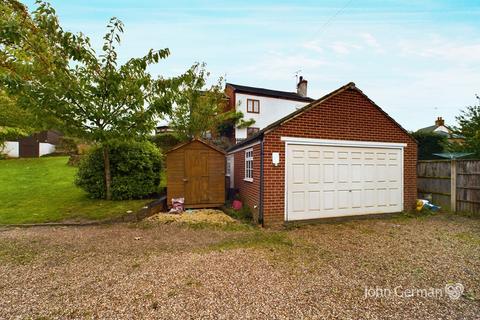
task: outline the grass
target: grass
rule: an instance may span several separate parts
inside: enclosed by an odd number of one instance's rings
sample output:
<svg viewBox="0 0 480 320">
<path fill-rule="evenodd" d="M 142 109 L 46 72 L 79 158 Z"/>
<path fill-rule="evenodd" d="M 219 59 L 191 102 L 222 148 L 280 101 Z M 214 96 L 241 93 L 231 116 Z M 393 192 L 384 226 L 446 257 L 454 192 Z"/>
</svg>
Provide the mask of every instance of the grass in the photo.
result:
<svg viewBox="0 0 480 320">
<path fill-rule="evenodd" d="M 144 206 L 147 200 L 113 201 L 90 199 L 84 191 L 73 184 L 77 168 L 66 165 L 68 157 L 44 157 L 46 158 L 4 160 L 0 162 L 0 175 L 1 179 L 0 188 L 0 224 L 16 224 L 33 223 L 56 222 L 64 220 L 73 221 L 98 220 L 119 216 L 130 210 L 135 211 Z"/>
</svg>

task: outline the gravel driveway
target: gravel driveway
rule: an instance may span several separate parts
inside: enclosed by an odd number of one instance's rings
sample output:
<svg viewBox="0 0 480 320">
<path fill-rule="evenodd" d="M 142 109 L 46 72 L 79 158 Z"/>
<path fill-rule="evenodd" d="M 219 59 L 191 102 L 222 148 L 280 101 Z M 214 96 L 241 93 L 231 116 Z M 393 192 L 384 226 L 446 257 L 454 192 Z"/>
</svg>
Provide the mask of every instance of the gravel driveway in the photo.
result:
<svg viewBox="0 0 480 320">
<path fill-rule="evenodd" d="M 480 220 L 455 216 L 436 216 L 418 219 L 406 218 L 373 219 L 306 226 L 280 231 L 262 230 L 237 224 L 220 226 L 199 225 L 195 227 L 175 224 L 144 223 L 133 225 L 15 229 L 0 230 L 0 318 L 87 318 L 240 319 L 321 319 L 330 318 L 353 319 L 478 319 L 480 315 Z M 461 283 L 465 288 L 458 301 L 437 293 L 448 283 Z M 406 289 L 423 289 L 438 288 L 436 297 L 415 295 L 409 298 Z M 402 297 L 385 294 L 383 298 L 375 298 L 370 295 L 375 288 L 396 290 Z"/>
</svg>

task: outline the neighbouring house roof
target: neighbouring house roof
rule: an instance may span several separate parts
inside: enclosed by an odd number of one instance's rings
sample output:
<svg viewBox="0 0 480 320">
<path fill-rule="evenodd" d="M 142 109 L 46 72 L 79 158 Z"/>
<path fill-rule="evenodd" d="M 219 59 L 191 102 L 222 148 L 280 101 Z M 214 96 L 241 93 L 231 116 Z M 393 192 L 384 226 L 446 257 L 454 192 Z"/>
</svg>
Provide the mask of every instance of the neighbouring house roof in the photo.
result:
<svg viewBox="0 0 480 320">
<path fill-rule="evenodd" d="M 309 97 L 304 97 L 295 92 L 291 92 L 274 90 L 264 88 L 252 87 L 240 85 L 229 83 L 225 85 L 233 88 L 235 92 L 242 93 L 247 93 L 257 95 L 282 99 L 311 102 L 315 100 Z"/>
<path fill-rule="evenodd" d="M 410 134 L 406 129 L 405 129 L 374 102 L 365 95 L 361 90 L 356 87 L 355 83 L 350 82 L 345 85 L 310 103 L 301 108 L 298 109 L 284 117 L 276 121 L 259 131 L 255 134 L 250 137 L 231 147 L 226 152 L 230 152 L 240 148 L 253 142 L 259 139 L 266 133 L 272 130 L 286 122 L 307 111 L 312 108 L 317 106 L 331 98 L 349 89 L 355 90 L 361 94 L 390 120 L 409 136 L 411 137 L 412 141 L 416 141 Z"/>
<path fill-rule="evenodd" d="M 436 125 L 432 125 L 432 126 L 425 127 L 417 130 L 417 132 L 427 133 L 431 133 L 433 132 L 440 135 L 446 136 L 447 138 L 460 139 L 464 139 L 465 137 L 461 135 L 452 132 L 451 128 L 445 125 L 441 126 Z M 442 127 L 447 128 L 448 132 L 441 130 L 436 130 Z"/>
</svg>

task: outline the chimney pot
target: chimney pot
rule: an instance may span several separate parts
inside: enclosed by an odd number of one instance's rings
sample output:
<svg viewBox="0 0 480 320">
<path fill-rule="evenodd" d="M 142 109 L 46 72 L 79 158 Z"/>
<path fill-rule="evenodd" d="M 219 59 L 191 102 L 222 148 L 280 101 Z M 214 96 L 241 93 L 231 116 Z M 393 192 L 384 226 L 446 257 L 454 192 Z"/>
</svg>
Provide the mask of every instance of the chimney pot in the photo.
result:
<svg viewBox="0 0 480 320">
<path fill-rule="evenodd" d="M 302 97 L 307 97 L 307 84 L 308 84 L 307 80 L 304 79 L 303 76 L 300 76 L 299 79 L 299 81 L 297 85 L 297 94 L 301 96 Z"/>
<path fill-rule="evenodd" d="M 441 117 L 437 117 L 436 122 L 435 120 L 435 125 L 438 126 L 444 126 L 444 119 Z"/>
</svg>

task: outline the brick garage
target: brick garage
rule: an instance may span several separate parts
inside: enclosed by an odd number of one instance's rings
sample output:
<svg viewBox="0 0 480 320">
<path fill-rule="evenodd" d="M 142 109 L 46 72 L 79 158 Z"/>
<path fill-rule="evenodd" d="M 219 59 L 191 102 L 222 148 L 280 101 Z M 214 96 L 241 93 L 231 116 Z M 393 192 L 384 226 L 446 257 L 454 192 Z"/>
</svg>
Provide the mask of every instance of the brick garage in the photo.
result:
<svg viewBox="0 0 480 320">
<path fill-rule="evenodd" d="M 351 82 L 263 129 L 257 134 L 229 149 L 228 154 L 233 161 L 233 184 L 246 205 L 251 208 L 257 221 L 266 225 L 280 224 L 286 221 L 313 219 L 327 217 L 402 211 L 414 208 L 416 196 L 416 171 L 417 145 L 415 140 L 397 123 Z M 246 173 L 246 157 L 247 151 L 252 170 Z M 279 162 L 274 164 L 273 157 L 278 156 Z"/>
</svg>

